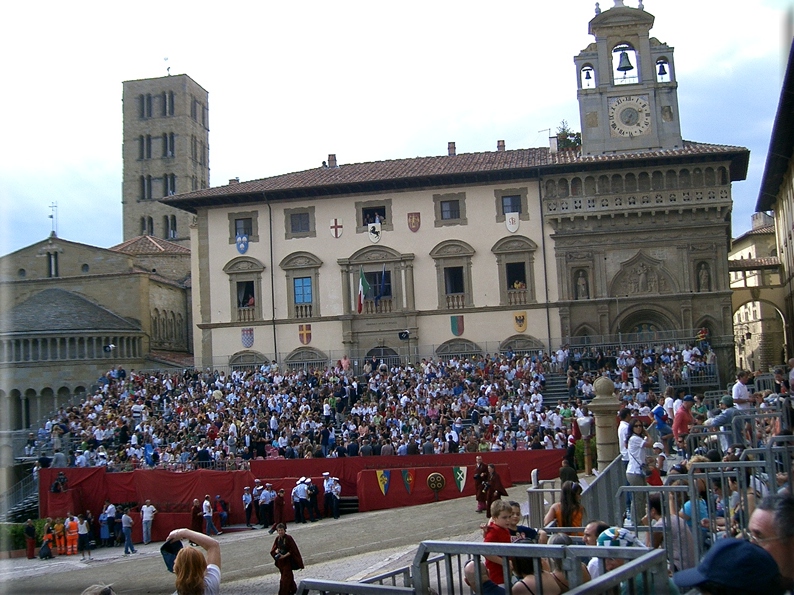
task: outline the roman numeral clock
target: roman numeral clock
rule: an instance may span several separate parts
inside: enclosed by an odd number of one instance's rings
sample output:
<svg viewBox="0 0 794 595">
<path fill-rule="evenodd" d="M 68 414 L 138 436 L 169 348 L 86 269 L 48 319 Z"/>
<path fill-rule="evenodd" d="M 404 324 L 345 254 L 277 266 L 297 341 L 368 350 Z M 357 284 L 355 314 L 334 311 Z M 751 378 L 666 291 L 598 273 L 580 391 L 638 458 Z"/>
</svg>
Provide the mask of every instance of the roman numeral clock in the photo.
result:
<svg viewBox="0 0 794 595">
<path fill-rule="evenodd" d="M 651 128 L 651 113 L 650 106 L 647 96 L 623 96 L 610 98 L 608 102 L 608 120 L 611 137 L 634 137 L 648 134 Z"/>
</svg>

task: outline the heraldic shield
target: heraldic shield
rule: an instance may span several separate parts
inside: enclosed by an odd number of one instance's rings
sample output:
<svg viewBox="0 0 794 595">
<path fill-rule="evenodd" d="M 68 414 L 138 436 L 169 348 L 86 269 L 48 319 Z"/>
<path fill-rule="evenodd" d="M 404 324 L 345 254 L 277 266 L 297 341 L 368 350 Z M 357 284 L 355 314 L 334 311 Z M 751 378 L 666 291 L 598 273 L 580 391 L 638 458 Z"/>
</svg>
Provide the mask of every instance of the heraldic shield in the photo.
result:
<svg viewBox="0 0 794 595">
<path fill-rule="evenodd" d="M 517 332 L 522 333 L 526 331 L 527 327 L 527 314 L 525 310 L 520 312 L 513 312 L 514 320 L 514 327 Z"/>
<path fill-rule="evenodd" d="M 299 339 L 302 345 L 307 345 L 311 342 L 312 334 L 312 329 L 311 324 L 300 324 L 298 331 L 299 335 Z"/>
<path fill-rule="evenodd" d="M 381 223 L 371 223 L 367 225 L 368 231 L 368 236 L 371 242 L 376 243 L 380 242 L 381 236 Z"/>
<path fill-rule="evenodd" d="M 514 233 L 519 230 L 520 222 L 520 214 L 515 212 L 505 213 L 505 224 L 507 229 L 510 233 Z"/>
<path fill-rule="evenodd" d="M 248 235 L 241 234 L 241 235 L 236 236 L 236 245 L 237 249 L 240 254 L 246 254 L 249 244 L 249 240 Z"/>
<path fill-rule="evenodd" d="M 412 212 L 407 214 L 407 219 L 409 230 L 416 233 L 419 229 L 421 224 L 421 216 L 420 212 Z"/>
<path fill-rule="evenodd" d="M 388 492 L 390 481 L 390 470 L 377 470 L 376 473 L 378 484 L 383 495 L 385 496 Z"/>
<path fill-rule="evenodd" d="M 246 348 L 251 348 L 254 343 L 254 328 L 241 328 L 241 339 L 242 345 Z"/>
<path fill-rule="evenodd" d="M 464 331 L 464 315 L 456 315 L 450 317 L 451 331 L 454 336 L 461 336 Z"/>
<path fill-rule="evenodd" d="M 330 220 L 330 229 L 332 237 L 336 239 L 340 238 L 342 236 L 343 228 L 342 219 L 335 218 Z"/>
</svg>

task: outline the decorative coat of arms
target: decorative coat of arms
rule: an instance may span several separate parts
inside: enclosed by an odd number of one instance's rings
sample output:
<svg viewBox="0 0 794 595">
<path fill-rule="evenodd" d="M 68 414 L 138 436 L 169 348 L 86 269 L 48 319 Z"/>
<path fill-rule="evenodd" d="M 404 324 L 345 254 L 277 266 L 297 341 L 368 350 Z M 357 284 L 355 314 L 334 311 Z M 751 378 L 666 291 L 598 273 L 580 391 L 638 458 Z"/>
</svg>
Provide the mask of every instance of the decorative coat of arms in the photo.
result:
<svg viewBox="0 0 794 595">
<path fill-rule="evenodd" d="M 467 473 L 467 467 L 463 466 L 464 467 L 453 467 L 453 472 L 455 479 L 456 484 L 460 492 L 463 492 L 466 483 Z"/>
<path fill-rule="evenodd" d="M 367 225 L 368 231 L 368 235 L 371 242 L 376 243 L 380 242 L 381 236 L 381 223 L 370 223 Z"/>
<path fill-rule="evenodd" d="M 519 230 L 520 222 L 520 213 L 510 212 L 505 214 L 505 224 L 507 229 L 510 233 L 514 233 Z"/>
<path fill-rule="evenodd" d="M 526 331 L 527 327 L 527 315 L 525 310 L 520 312 L 513 312 L 514 320 L 514 327 L 517 332 L 522 333 Z"/>
<path fill-rule="evenodd" d="M 246 348 L 251 348 L 254 343 L 254 328 L 241 328 L 241 339 L 242 345 Z"/>
<path fill-rule="evenodd" d="M 402 476 L 405 487 L 409 495 L 412 493 L 413 488 L 415 484 L 415 473 L 413 469 L 406 469 L 402 471 Z"/>
<path fill-rule="evenodd" d="M 464 331 L 464 315 L 456 315 L 450 317 L 451 327 L 451 331 L 454 336 L 461 336 Z"/>
<path fill-rule="evenodd" d="M 410 231 L 415 232 L 419 230 L 421 223 L 421 216 L 420 212 L 412 212 L 407 214 L 407 220 Z"/>
<path fill-rule="evenodd" d="M 311 324 L 300 324 L 298 331 L 300 343 L 304 345 L 308 345 L 311 341 L 312 335 L 311 330 Z"/>
<path fill-rule="evenodd" d="M 245 254 L 247 251 L 249 243 L 249 239 L 247 235 L 243 234 L 236 236 L 236 245 L 237 249 L 240 254 Z"/>
<path fill-rule="evenodd" d="M 342 236 L 343 228 L 342 219 L 335 218 L 330 220 L 330 231 L 332 236 L 336 239 L 340 238 Z"/>
<path fill-rule="evenodd" d="M 377 470 L 376 473 L 379 487 L 384 497 L 387 493 L 389 488 L 390 478 L 390 470 Z"/>
</svg>

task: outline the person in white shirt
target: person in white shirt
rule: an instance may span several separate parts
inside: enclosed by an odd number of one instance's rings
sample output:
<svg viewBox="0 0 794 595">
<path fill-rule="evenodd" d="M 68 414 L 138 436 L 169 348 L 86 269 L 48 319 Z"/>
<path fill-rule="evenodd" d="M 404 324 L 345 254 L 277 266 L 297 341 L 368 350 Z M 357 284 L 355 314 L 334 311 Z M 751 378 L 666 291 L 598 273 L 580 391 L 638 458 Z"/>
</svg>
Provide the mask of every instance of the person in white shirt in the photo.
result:
<svg viewBox="0 0 794 595">
<path fill-rule="evenodd" d="M 752 398 L 746 386 L 750 379 L 750 373 L 745 370 L 740 370 L 737 374 L 737 382 L 733 385 L 732 394 L 733 402 L 736 409 L 743 410 L 748 410 L 753 408 Z"/>
<path fill-rule="evenodd" d="M 143 540 L 144 545 L 151 543 L 151 532 L 154 516 L 157 512 L 157 509 L 152 505 L 150 500 L 147 499 L 141 509 Z"/>
</svg>

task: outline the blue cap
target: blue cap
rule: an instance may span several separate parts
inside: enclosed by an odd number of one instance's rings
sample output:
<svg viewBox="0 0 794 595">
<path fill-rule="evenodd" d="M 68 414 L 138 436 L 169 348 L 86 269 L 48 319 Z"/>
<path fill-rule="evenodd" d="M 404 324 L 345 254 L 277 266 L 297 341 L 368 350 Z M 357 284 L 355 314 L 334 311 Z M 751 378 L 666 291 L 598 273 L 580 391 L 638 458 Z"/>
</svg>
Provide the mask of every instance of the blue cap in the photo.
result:
<svg viewBox="0 0 794 595">
<path fill-rule="evenodd" d="M 706 582 L 713 582 L 750 595 L 778 592 L 780 583 L 780 572 L 777 564 L 770 554 L 760 547 L 745 540 L 733 539 L 719 539 L 705 555 L 697 567 L 674 573 L 673 582 L 682 589 L 689 589 Z"/>
<path fill-rule="evenodd" d="M 686 395 L 683 399 L 684 402 L 694 402 L 695 400 L 693 396 L 691 395 Z"/>
</svg>

